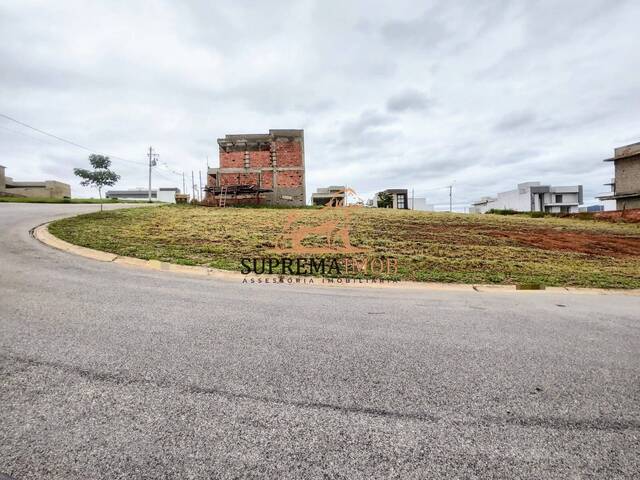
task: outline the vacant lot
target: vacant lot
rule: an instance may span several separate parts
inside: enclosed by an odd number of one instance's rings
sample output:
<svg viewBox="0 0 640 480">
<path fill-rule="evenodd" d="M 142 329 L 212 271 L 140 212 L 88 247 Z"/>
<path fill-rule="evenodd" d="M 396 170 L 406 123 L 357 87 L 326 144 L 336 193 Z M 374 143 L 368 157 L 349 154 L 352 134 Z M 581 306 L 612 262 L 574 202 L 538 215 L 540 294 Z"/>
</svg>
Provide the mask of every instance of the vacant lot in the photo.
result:
<svg viewBox="0 0 640 480">
<path fill-rule="evenodd" d="M 356 256 L 392 256 L 398 259 L 398 273 L 395 278 L 420 281 L 508 284 L 530 282 L 554 285 L 632 288 L 640 288 L 640 224 L 599 222 L 590 220 L 434 213 L 372 209 L 325 209 L 225 209 L 185 206 L 163 206 L 155 208 L 121 210 L 85 215 L 56 222 L 49 227 L 53 234 L 72 243 L 122 255 L 193 265 L 202 265 L 231 270 L 240 270 L 240 259 L 274 255 L 273 250 L 282 245 L 283 232 L 333 223 L 339 228 L 350 227 L 350 244 L 365 251 Z M 311 235 L 302 243 L 311 249 L 326 245 L 326 238 Z M 342 244 L 338 234 L 334 244 L 339 250 Z M 345 255 L 337 251 L 326 256 L 332 257 Z"/>
</svg>

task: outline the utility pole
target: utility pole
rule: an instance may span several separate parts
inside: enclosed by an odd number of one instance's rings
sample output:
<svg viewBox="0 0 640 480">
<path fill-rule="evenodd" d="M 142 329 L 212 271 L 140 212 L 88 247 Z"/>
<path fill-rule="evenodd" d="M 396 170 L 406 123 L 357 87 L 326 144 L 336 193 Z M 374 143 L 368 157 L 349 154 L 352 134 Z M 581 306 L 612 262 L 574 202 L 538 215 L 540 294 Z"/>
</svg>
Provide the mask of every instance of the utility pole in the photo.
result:
<svg viewBox="0 0 640 480">
<path fill-rule="evenodd" d="M 150 145 L 149 149 L 149 153 L 147 154 L 149 158 L 149 166 L 148 189 L 148 202 L 150 203 L 152 202 L 151 191 L 151 185 L 152 179 L 151 181 L 152 173 L 152 167 L 156 165 L 157 163 L 157 159 L 159 155 L 155 153 L 153 153 L 153 149 Z"/>
<path fill-rule="evenodd" d="M 413 187 L 412 190 L 412 202 L 411 209 L 414 210 L 415 208 L 415 193 Z"/>
<path fill-rule="evenodd" d="M 183 186 L 182 193 L 185 194 L 186 194 L 186 188 L 185 177 L 185 173 L 183 170 L 182 175 L 182 180 Z"/>
<path fill-rule="evenodd" d="M 203 193 L 202 186 L 202 181 L 201 170 L 199 170 L 199 197 L 201 202 L 202 200 L 202 191 Z"/>
<path fill-rule="evenodd" d="M 192 170 L 192 199 L 195 200 L 196 200 L 195 191 L 194 172 Z"/>
<path fill-rule="evenodd" d="M 449 197 L 450 203 L 449 201 L 450 206 L 449 211 L 451 214 L 452 210 L 452 185 L 451 185 L 447 188 L 449 188 Z"/>
</svg>

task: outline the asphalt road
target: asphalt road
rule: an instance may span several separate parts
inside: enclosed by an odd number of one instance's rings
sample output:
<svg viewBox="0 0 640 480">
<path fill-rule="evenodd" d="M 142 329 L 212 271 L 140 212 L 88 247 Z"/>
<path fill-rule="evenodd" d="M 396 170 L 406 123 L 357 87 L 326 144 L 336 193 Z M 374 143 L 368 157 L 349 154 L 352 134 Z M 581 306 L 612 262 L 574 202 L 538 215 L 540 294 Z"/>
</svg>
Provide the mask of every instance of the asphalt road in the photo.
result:
<svg viewBox="0 0 640 480">
<path fill-rule="evenodd" d="M 139 270 L 77 257 L 50 248 L 29 237 L 29 228 L 54 218 L 94 210 L 97 206 L 0 204 L 0 472 L 21 479 L 389 478 L 639 478 L 640 459 L 640 297 L 529 292 L 515 293 L 326 289 L 317 286 L 249 285 Z"/>
</svg>

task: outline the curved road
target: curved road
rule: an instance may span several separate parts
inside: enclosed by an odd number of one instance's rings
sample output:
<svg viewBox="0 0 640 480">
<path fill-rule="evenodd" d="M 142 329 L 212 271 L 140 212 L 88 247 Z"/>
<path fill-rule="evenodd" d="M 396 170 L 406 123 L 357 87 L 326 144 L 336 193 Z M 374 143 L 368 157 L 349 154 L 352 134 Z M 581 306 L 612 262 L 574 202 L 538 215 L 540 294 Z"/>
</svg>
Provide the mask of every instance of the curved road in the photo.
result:
<svg viewBox="0 0 640 480">
<path fill-rule="evenodd" d="M 21 479 L 396 478 L 633 478 L 640 470 L 640 296 L 545 293 L 493 293 L 322 288 L 317 286 L 249 285 L 132 269 L 77 257 L 50 248 L 29 237 L 29 228 L 52 219 L 97 209 L 92 205 L 0 204 L 0 473 Z"/>
</svg>

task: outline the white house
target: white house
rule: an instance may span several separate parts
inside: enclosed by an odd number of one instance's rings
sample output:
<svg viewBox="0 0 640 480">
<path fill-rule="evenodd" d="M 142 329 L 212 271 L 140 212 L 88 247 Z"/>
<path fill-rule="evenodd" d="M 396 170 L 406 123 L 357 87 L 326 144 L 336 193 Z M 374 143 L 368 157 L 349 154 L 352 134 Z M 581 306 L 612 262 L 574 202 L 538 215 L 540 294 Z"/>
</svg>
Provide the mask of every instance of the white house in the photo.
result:
<svg viewBox="0 0 640 480">
<path fill-rule="evenodd" d="M 484 213 L 492 209 L 509 209 L 522 212 L 572 213 L 577 213 L 583 201 L 583 185 L 569 186 L 556 186 L 542 185 L 538 182 L 525 182 L 517 185 L 517 189 L 499 193 L 496 197 L 483 197 L 472 205 L 471 212 L 476 213 Z"/>
<path fill-rule="evenodd" d="M 105 197 L 127 201 L 128 200 L 134 200 L 143 201 L 148 199 L 148 189 L 142 188 L 138 188 L 130 190 L 111 190 L 106 192 Z M 156 190 L 152 188 L 151 193 L 151 200 L 154 201 L 169 203 L 176 203 L 175 195 L 180 193 L 180 189 L 173 187 L 162 187 Z"/>
<path fill-rule="evenodd" d="M 410 210 L 422 211 L 426 211 L 433 212 L 434 210 L 434 204 L 426 204 L 426 198 L 421 198 L 409 196 L 408 199 L 408 206 Z"/>
</svg>

